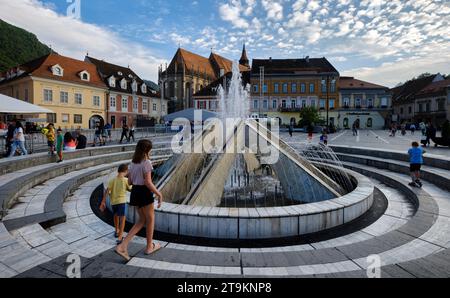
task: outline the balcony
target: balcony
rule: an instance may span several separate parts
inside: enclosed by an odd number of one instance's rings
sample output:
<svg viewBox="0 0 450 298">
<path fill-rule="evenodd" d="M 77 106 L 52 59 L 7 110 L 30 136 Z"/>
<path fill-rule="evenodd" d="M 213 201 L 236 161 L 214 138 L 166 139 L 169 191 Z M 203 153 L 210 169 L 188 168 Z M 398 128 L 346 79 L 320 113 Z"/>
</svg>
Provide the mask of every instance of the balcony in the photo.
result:
<svg viewBox="0 0 450 298">
<path fill-rule="evenodd" d="M 300 107 L 279 107 L 278 110 L 278 112 L 284 113 L 288 113 L 301 112 L 302 108 Z"/>
</svg>

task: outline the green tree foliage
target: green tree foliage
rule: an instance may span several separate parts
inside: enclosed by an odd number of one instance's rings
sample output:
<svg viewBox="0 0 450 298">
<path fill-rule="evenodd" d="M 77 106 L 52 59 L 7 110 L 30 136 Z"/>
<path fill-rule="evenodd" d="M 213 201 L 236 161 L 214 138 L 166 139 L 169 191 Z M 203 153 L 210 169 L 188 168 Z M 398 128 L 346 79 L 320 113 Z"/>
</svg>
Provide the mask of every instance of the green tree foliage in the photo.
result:
<svg viewBox="0 0 450 298">
<path fill-rule="evenodd" d="M 4 71 L 8 69 L 19 65 L 50 53 L 50 48 L 40 42 L 35 35 L 22 29 L 9 24 L 0 19 L 0 71 Z"/>
<path fill-rule="evenodd" d="M 306 107 L 301 109 L 300 116 L 301 120 L 300 125 L 303 127 L 305 127 L 317 124 L 321 122 L 319 111 L 316 108 L 312 107 Z"/>
</svg>

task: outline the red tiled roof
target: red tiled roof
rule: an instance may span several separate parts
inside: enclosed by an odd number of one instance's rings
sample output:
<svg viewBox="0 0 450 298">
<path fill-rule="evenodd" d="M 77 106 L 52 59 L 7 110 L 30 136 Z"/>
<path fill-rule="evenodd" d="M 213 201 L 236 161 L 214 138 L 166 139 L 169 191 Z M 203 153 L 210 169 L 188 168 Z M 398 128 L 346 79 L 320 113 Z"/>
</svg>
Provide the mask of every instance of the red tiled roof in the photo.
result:
<svg viewBox="0 0 450 298">
<path fill-rule="evenodd" d="M 341 77 L 339 82 L 340 88 L 341 89 L 390 89 L 387 87 L 383 86 L 364 81 L 356 79 L 353 77 Z"/>
<path fill-rule="evenodd" d="M 44 59 L 39 59 L 39 65 L 32 70 L 31 69 L 30 75 L 38 77 L 48 79 L 73 83 L 84 85 L 88 85 L 97 87 L 102 88 L 106 88 L 106 86 L 98 74 L 97 69 L 95 65 L 90 63 L 59 55 L 60 54 L 51 53 Z M 53 75 L 51 68 L 56 65 L 60 65 L 63 70 L 63 76 L 57 76 Z M 87 71 L 91 77 L 89 82 L 81 80 L 79 73 L 83 71 Z"/>
<path fill-rule="evenodd" d="M 446 89 L 450 87 L 450 79 L 446 79 L 448 80 L 443 80 L 441 81 L 435 82 L 422 89 L 417 95 L 417 97 L 423 98 L 424 97 L 432 95 L 442 94 L 442 95 L 446 94 Z"/>
</svg>

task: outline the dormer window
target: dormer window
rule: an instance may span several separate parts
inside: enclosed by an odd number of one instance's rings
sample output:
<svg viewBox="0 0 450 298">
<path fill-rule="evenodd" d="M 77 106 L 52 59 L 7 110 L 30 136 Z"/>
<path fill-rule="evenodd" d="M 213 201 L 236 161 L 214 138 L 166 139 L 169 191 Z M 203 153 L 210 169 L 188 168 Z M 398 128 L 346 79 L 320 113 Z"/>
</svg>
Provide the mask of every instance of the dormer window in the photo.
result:
<svg viewBox="0 0 450 298">
<path fill-rule="evenodd" d="M 121 88 L 125 90 L 127 89 L 127 81 L 124 79 L 122 79 L 120 85 L 121 83 Z"/>
<path fill-rule="evenodd" d="M 131 79 L 133 79 L 133 76 L 130 74 L 127 76 Z"/>
<path fill-rule="evenodd" d="M 143 84 L 142 84 L 141 88 L 141 92 L 144 94 L 148 93 L 147 92 L 147 87 L 145 83 Z"/>
<path fill-rule="evenodd" d="M 81 80 L 86 81 L 90 81 L 90 75 L 87 71 L 83 71 L 79 73 Z"/>
<path fill-rule="evenodd" d="M 114 76 L 111 76 L 109 79 L 109 85 L 110 87 L 115 88 L 116 86 L 116 80 Z"/>
<path fill-rule="evenodd" d="M 136 81 L 137 80 L 133 80 L 131 87 L 132 85 L 132 90 L 135 94 L 136 93 L 138 89 L 138 85 Z"/>
<path fill-rule="evenodd" d="M 57 76 L 61 76 L 62 77 L 64 73 L 64 69 L 59 65 L 58 64 L 53 66 L 52 66 L 51 70 L 52 70 L 53 75 Z"/>
<path fill-rule="evenodd" d="M 119 76 L 123 76 L 123 73 L 119 71 L 118 74 Z"/>
</svg>

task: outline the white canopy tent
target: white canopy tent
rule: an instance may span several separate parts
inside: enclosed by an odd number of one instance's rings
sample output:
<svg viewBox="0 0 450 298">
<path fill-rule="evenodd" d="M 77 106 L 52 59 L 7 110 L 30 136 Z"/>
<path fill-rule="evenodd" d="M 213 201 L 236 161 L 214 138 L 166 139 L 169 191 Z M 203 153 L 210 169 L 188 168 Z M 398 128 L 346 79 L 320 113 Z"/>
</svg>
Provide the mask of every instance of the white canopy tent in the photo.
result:
<svg viewBox="0 0 450 298">
<path fill-rule="evenodd" d="M 44 114 L 55 113 L 48 109 L 35 105 L 1 94 L 0 95 L 0 114 L 21 114 L 19 115 L 26 114 Z"/>
</svg>

